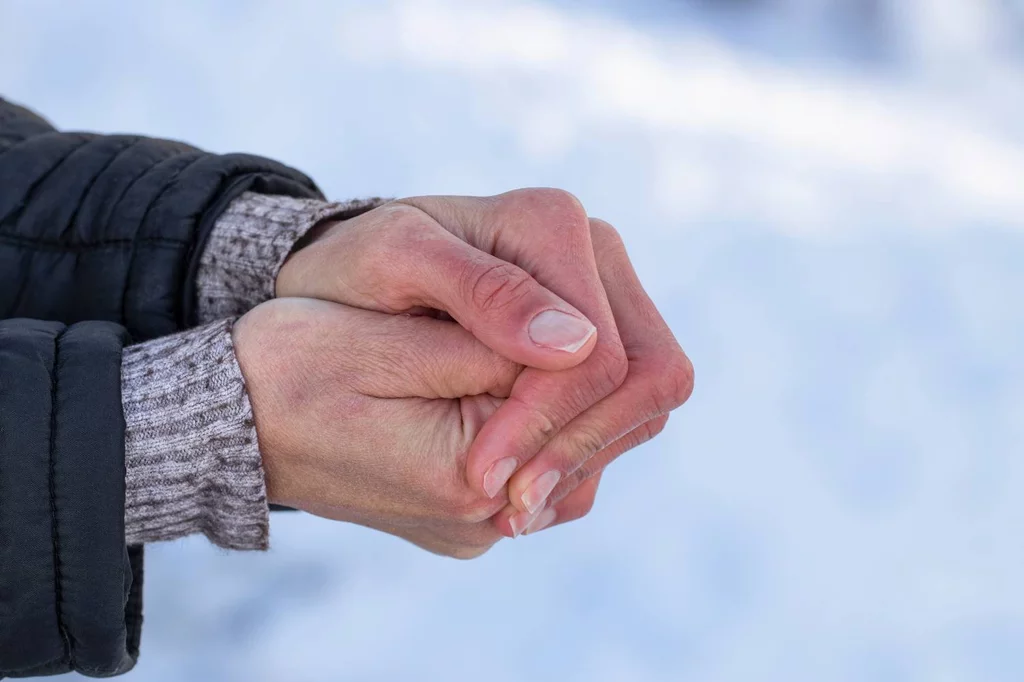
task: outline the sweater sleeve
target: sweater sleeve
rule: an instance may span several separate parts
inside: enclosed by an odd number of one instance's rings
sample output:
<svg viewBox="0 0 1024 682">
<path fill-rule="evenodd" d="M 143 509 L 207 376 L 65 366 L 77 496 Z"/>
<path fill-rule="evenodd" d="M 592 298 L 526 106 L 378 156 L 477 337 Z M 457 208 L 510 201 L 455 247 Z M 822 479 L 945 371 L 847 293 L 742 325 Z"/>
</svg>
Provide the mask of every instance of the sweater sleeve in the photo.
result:
<svg viewBox="0 0 1024 682">
<path fill-rule="evenodd" d="M 126 476 L 125 528 L 129 544 L 171 540 L 200 533 L 222 548 L 241 550 L 259 550 L 267 548 L 269 519 L 263 470 L 251 407 L 233 346 L 229 319 L 127 348 L 122 359 L 122 390 L 125 419 L 125 454 Z"/>
<path fill-rule="evenodd" d="M 355 217 L 385 203 L 381 198 L 339 202 L 246 192 L 232 202 L 225 212 L 219 217 L 200 258 L 196 281 L 197 301 L 197 320 L 201 323 L 237 316 L 274 297 L 276 278 L 282 266 L 299 241 L 314 227 L 324 221 L 340 221 Z"/>
</svg>

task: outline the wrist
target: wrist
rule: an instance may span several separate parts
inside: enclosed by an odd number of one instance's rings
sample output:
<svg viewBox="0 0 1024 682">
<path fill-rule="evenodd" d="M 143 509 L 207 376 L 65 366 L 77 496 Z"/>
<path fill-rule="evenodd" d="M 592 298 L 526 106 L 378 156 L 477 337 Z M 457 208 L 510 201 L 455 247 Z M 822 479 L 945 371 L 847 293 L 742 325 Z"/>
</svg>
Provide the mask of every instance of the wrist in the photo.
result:
<svg viewBox="0 0 1024 682">
<path fill-rule="evenodd" d="M 287 426 L 280 418 L 286 406 L 275 404 L 280 384 L 290 382 L 292 377 L 284 366 L 289 350 L 278 343 L 281 337 L 274 331 L 282 320 L 274 313 L 277 307 L 273 301 L 258 306 L 239 319 L 231 328 L 231 338 L 238 368 L 247 390 L 251 421 L 260 449 L 265 492 L 268 503 L 297 507 L 297 501 L 289 494 L 287 461 L 289 437 Z"/>
<path fill-rule="evenodd" d="M 219 219 L 202 254 L 196 283 L 198 320 L 202 323 L 224 318 L 240 316 L 261 303 L 275 297 L 277 280 L 283 265 L 291 254 L 315 238 L 322 224 L 346 218 L 376 205 L 377 200 L 344 204 L 246 192 L 233 202 Z M 306 238 L 315 229 L 316 234 Z"/>
<path fill-rule="evenodd" d="M 341 207 L 339 211 L 319 221 L 308 229 L 302 237 L 298 239 L 282 264 L 275 280 L 275 296 L 317 297 L 308 293 L 308 287 L 303 285 L 304 278 L 311 276 L 320 277 L 321 270 L 316 267 L 315 259 L 304 258 L 308 248 L 320 242 L 327 241 L 347 227 L 347 222 L 386 204 L 389 200 L 374 198 L 351 201 L 345 204 L 335 204 Z"/>
<path fill-rule="evenodd" d="M 283 288 L 281 283 L 286 283 L 295 278 L 290 272 L 295 266 L 295 260 L 297 255 L 306 248 L 326 236 L 341 225 L 341 221 L 334 219 L 328 219 L 319 222 L 310 229 L 301 237 L 297 240 L 285 259 L 278 271 L 274 284 L 275 297 L 281 295 L 282 288 L 287 289 L 287 283 Z"/>
</svg>

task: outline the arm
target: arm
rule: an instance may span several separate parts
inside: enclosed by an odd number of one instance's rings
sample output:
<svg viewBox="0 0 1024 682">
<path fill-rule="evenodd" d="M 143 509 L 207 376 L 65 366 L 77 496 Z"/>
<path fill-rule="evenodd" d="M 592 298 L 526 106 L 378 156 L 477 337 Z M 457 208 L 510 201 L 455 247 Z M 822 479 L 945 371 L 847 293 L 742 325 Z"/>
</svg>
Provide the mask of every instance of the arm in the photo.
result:
<svg viewBox="0 0 1024 682">
<path fill-rule="evenodd" d="M 307 177 L 273 162 L 245 155 L 216 156 L 176 142 L 136 137 L 62 133 L 31 112 L 0 100 L 0 321 L 0 558 L 0 676 L 26 676 L 75 670 L 92 675 L 118 674 L 131 668 L 137 655 L 141 620 L 142 550 L 128 543 L 142 539 L 153 529 L 133 514 L 150 502 L 143 495 L 161 491 L 139 477 L 149 473 L 145 437 L 133 438 L 125 456 L 125 411 L 132 426 L 146 421 L 138 406 L 152 406 L 144 382 L 132 384 L 133 371 L 159 370 L 159 362 L 139 364 L 145 345 L 121 355 L 130 335 L 137 342 L 174 332 L 196 321 L 195 273 L 217 220 L 234 199 L 249 190 L 296 197 L 320 197 Z M 128 489 L 143 492 L 127 506 L 130 532 L 126 539 L 126 465 Z"/>
</svg>

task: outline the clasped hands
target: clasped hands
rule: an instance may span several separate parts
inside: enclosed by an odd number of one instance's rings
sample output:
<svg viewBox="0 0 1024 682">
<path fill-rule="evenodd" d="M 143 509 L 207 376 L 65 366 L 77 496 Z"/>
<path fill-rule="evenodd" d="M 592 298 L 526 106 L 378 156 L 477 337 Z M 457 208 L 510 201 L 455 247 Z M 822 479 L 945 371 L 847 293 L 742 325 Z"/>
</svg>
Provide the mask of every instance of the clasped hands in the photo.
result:
<svg viewBox="0 0 1024 682">
<path fill-rule="evenodd" d="M 641 285 L 615 229 L 589 216 L 576 197 L 558 190 L 536 188 L 486 198 L 424 197 L 395 201 L 347 221 L 321 224 L 286 262 L 276 280 L 278 298 L 258 306 L 236 323 L 233 340 L 252 403 L 270 501 L 391 533 L 436 553 L 462 558 L 479 556 L 501 539 L 582 518 L 593 505 L 602 470 L 616 457 L 660 433 L 670 412 L 688 399 L 693 386 L 693 367 Z"/>
</svg>

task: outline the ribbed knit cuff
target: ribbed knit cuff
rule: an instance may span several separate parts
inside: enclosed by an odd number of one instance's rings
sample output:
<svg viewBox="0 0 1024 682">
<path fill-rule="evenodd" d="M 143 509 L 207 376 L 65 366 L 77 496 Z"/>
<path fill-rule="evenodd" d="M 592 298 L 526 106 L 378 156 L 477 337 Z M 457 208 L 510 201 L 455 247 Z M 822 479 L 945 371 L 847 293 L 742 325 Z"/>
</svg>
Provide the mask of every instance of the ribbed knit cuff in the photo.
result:
<svg viewBox="0 0 1024 682">
<path fill-rule="evenodd" d="M 128 544 L 175 539 L 200 532 L 221 548 L 249 550 L 264 549 L 268 546 L 269 515 L 263 471 L 251 407 L 233 347 L 230 319 L 126 348 L 122 360 L 122 400 L 126 421 L 126 530 Z"/>
<path fill-rule="evenodd" d="M 218 220 L 201 257 L 197 278 L 197 312 L 200 323 L 242 315 L 261 303 L 274 298 L 276 281 L 279 271 L 298 241 L 317 224 L 326 220 L 345 220 L 370 210 L 385 202 L 379 198 L 341 203 L 246 192 L 232 202 Z"/>
</svg>

